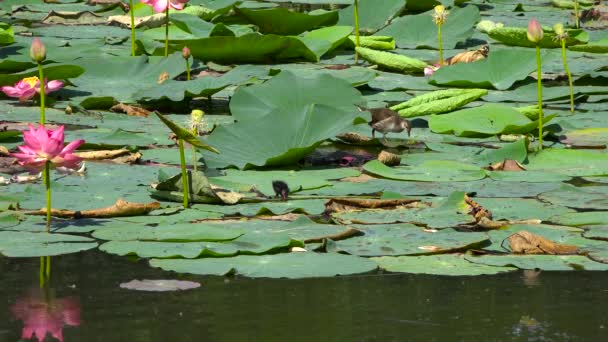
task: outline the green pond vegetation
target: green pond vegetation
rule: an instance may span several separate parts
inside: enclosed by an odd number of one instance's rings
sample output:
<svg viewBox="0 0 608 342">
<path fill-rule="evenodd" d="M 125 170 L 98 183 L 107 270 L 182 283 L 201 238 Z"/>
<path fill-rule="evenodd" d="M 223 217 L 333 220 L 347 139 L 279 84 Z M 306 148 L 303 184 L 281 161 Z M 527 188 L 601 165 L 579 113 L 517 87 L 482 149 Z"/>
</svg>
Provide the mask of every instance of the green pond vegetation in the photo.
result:
<svg viewBox="0 0 608 342">
<path fill-rule="evenodd" d="M 135 42 L 131 39 L 129 1 L 60 0 L 49 3 L 32 0 L 6 0 L 0 3 L 0 86 L 12 86 L 23 79 L 39 75 L 39 65 L 29 57 L 33 38 L 40 38 L 46 48 L 46 59 L 40 64 L 48 81 L 61 80 L 64 88 L 46 94 L 46 125 L 50 130 L 65 125 L 65 141 L 86 140 L 77 150 L 86 161 L 83 170 L 51 170 L 52 208 L 51 233 L 46 233 L 44 180 L 16 163 L 12 155 L 23 142 L 22 132 L 40 120 L 39 95 L 23 102 L 0 93 L 0 254 L 6 257 L 41 257 L 98 250 L 115 255 L 143 258 L 153 267 L 183 273 L 285 278 L 322 277 L 384 271 L 444 275 L 481 275 L 530 269 L 553 270 L 608 270 L 608 29 L 608 6 L 579 0 L 575 19 L 573 1 L 449 0 L 357 0 L 357 21 L 352 0 L 243 1 L 237 0 L 190 0 L 183 10 L 174 10 L 156 15 L 149 5 L 134 1 Z M 406 119 L 411 130 L 371 136 L 371 108 L 390 108 Z M 466 51 L 473 52 L 488 44 L 487 57 L 466 63 L 451 64 L 449 58 Z M 534 17 L 544 31 L 534 43 L 527 38 L 527 25 Z M 438 26 L 433 17 L 436 5 L 444 5 L 446 19 Z M 188 172 L 181 173 L 178 143 L 183 145 Z M 542 60 L 541 89 L 537 88 L 537 46 Z M 565 71 L 563 46 L 572 78 L 572 94 Z M 558 36 L 552 27 L 560 22 L 566 27 Z M 543 105 L 540 115 L 537 100 L 540 91 Z"/>
</svg>

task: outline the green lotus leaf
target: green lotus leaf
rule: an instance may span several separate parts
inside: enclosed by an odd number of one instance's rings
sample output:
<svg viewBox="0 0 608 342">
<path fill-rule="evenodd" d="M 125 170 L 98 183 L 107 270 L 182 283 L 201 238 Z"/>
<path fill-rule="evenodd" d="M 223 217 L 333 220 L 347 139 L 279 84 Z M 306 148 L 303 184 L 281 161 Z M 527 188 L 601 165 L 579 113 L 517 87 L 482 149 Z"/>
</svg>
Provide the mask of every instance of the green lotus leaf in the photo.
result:
<svg viewBox="0 0 608 342">
<path fill-rule="evenodd" d="M 536 44 L 527 39 L 527 28 L 519 27 L 496 27 L 488 32 L 488 35 L 492 38 L 506 45 L 528 47 L 535 47 Z M 585 44 L 589 40 L 589 36 L 587 32 L 581 29 L 570 29 L 565 31 L 568 33 L 568 37 L 566 41 L 566 46 Z M 561 44 L 555 33 L 551 30 L 544 29 L 544 34 L 542 39 L 539 43 L 540 48 L 557 48 L 561 47 Z"/>
<path fill-rule="evenodd" d="M 376 64 L 381 68 L 391 71 L 395 71 L 403 73 L 422 73 L 427 64 L 427 63 L 421 60 L 394 53 L 374 50 L 363 47 L 354 48 L 359 55 L 359 56 L 372 64 Z"/>
<path fill-rule="evenodd" d="M 536 269 L 548 271 L 568 271 L 577 270 L 600 271 L 604 271 L 608 270 L 608 265 L 593 261 L 585 256 L 571 255 L 561 256 L 553 255 L 483 255 L 481 256 L 466 256 L 465 259 L 474 263 L 493 266 L 510 267 L 516 267 L 522 269 Z"/>
<path fill-rule="evenodd" d="M 29 257 L 50 256 L 74 253 L 97 247 L 97 244 L 90 238 L 78 236 L 62 234 L 49 234 L 45 232 L 2 231 L 0 231 L 0 254 L 9 257 Z"/>
<path fill-rule="evenodd" d="M 333 26 L 338 20 L 338 12 L 332 11 L 315 11 L 308 13 L 302 13 L 291 11 L 285 8 L 255 9 L 250 9 L 235 7 L 236 14 L 242 15 L 251 23 L 257 26 L 260 32 L 266 34 L 289 35 L 297 35 L 306 31 L 322 26 Z"/>
<path fill-rule="evenodd" d="M 47 80 L 61 80 L 77 78 L 86 70 L 78 65 L 62 64 L 52 64 L 44 67 L 44 75 Z M 39 74 L 38 67 L 11 74 L 0 74 L 0 85 L 12 85 L 24 78 L 34 76 L 38 76 Z"/>
<path fill-rule="evenodd" d="M 479 107 L 464 109 L 447 114 L 439 115 L 432 115 L 429 120 L 429 126 L 433 132 L 444 134 L 453 134 L 457 136 L 468 137 L 484 136 L 500 134 L 523 134 L 531 132 L 538 127 L 538 121 L 532 121 L 523 114 L 513 108 L 498 104 L 488 104 Z M 544 118 L 543 123 L 549 122 L 555 115 L 549 115 Z"/>
<path fill-rule="evenodd" d="M 390 25 L 378 32 L 378 35 L 386 35 L 395 37 L 398 47 L 403 48 L 438 48 L 437 35 L 437 26 L 433 21 L 431 12 L 425 12 L 420 14 L 403 16 L 392 21 Z M 464 42 L 473 35 L 475 25 L 480 19 L 480 14 L 477 6 L 468 6 L 463 8 L 456 7 L 449 11 L 448 19 L 442 28 L 442 33 L 443 49 L 453 49 L 459 42 Z"/>
<path fill-rule="evenodd" d="M 235 273 L 246 277 L 293 278 L 325 277 L 332 276 L 365 273 L 373 271 L 378 267 L 376 263 L 368 259 L 355 256 L 329 253 L 323 254 L 308 252 L 257 256 L 238 256 L 230 258 L 209 258 L 190 260 L 171 259 L 167 260 L 151 259 L 150 266 L 178 272 L 208 275 L 227 275 Z"/>
<path fill-rule="evenodd" d="M 191 131 L 174 122 L 158 112 L 154 112 L 165 125 L 176 135 L 178 139 L 181 139 L 198 148 L 204 149 L 212 152 L 219 153 L 217 149 L 206 144 L 198 137 L 194 135 Z"/>
<path fill-rule="evenodd" d="M 204 224 L 197 224 L 187 223 L 167 225 L 161 225 L 153 227 L 142 225 L 129 224 L 125 222 L 122 226 L 110 227 L 97 230 L 92 234 L 97 239 L 117 241 L 158 241 L 173 242 L 196 241 L 206 241 L 211 242 L 233 240 L 244 234 L 244 231 L 231 230 L 227 230 L 217 226 L 212 226 Z"/>
<path fill-rule="evenodd" d="M 427 93 L 413 98 L 400 104 L 390 107 L 393 110 L 398 111 L 401 116 L 406 117 L 411 117 L 450 112 L 455 110 L 469 103 L 474 101 L 488 93 L 486 89 L 447 89 Z"/>
<path fill-rule="evenodd" d="M 570 176 L 597 176 L 608 175 L 608 154 L 601 152 L 582 150 L 560 149 L 546 149 L 528 157 L 529 161 L 525 168 L 532 171 L 542 171 L 553 172 L 563 174 Z"/>
<path fill-rule="evenodd" d="M 237 90 L 231 102 L 231 112 L 238 123 L 217 128 L 206 141 L 211 145 L 221 146 L 222 154 L 216 156 L 203 153 L 206 161 L 211 167 L 223 167 L 234 165 L 240 168 L 254 166 L 288 165 L 296 162 L 312 151 L 324 141 L 350 129 L 361 114 L 355 109 L 355 104 L 362 104 L 364 101 L 359 92 L 346 82 L 326 74 L 314 74 L 307 78 L 299 77 L 287 71 L 283 71 L 268 82 Z"/>
<path fill-rule="evenodd" d="M 435 160 L 427 161 L 419 165 L 411 166 L 405 166 L 389 167 L 376 160 L 368 162 L 364 166 L 364 170 L 375 175 L 390 179 L 434 182 L 457 181 L 470 181 L 486 178 L 486 172 L 477 166 L 465 164 L 453 161 Z"/>
<path fill-rule="evenodd" d="M 491 266 L 487 265 L 473 263 L 466 260 L 462 254 L 448 254 L 444 255 L 416 256 L 386 257 L 370 258 L 377 263 L 380 267 L 390 272 L 399 272 L 421 274 L 427 274 L 449 276 L 469 276 L 504 273 L 516 270 L 516 268 L 510 267 Z"/>
<path fill-rule="evenodd" d="M 385 24 L 400 14 L 405 7 L 406 3 L 402 0 L 384 0 L 380 2 L 375 0 L 359 0 L 358 4 L 360 31 L 370 35 L 387 25 Z M 354 5 L 353 5 L 340 9 L 338 25 L 345 25 L 354 26 L 355 22 L 354 15 Z M 348 4 L 353 4 L 352 0 Z M 328 1 L 324 1 L 326 4 Z"/>
</svg>

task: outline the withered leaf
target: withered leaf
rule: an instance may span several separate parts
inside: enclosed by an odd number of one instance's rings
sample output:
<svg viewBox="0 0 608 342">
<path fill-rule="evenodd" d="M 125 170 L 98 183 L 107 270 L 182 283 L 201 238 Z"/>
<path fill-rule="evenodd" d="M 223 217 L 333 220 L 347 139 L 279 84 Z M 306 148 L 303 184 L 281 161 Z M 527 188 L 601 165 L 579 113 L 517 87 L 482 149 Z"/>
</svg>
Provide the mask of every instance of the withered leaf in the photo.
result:
<svg viewBox="0 0 608 342">
<path fill-rule="evenodd" d="M 150 116 L 148 115 L 152 112 L 137 106 L 135 106 L 122 103 L 120 103 L 111 107 L 110 110 L 114 112 L 120 112 L 125 113 L 130 116 L 145 117 Z"/>
<path fill-rule="evenodd" d="M 541 236 L 525 231 L 520 231 L 507 238 L 512 252 L 518 254 L 548 254 L 553 255 L 572 254 L 576 254 L 578 250 L 577 246 L 556 243 Z"/>
</svg>

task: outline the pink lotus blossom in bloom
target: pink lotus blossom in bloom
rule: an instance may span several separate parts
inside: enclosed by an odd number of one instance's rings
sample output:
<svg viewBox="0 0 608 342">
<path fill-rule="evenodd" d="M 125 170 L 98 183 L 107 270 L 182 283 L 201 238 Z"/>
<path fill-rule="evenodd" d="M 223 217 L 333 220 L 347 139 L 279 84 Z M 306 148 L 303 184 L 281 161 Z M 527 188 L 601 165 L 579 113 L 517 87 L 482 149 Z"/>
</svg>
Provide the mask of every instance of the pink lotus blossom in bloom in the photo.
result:
<svg viewBox="0 0 608 342">
<path fill-rule="evenodd" d="M 24 102 L 30 99 L 40 92 L 40 81 L 38 77 L 32 76 L 23 79 L 16 83 L 14 87 L 8 86 L 4 86 L 0 89 L 9 97 L 19 98 L 19 102 Z M 45 78 L 45 94 L 47 94 L 58 90 L 62 88 L 64 84 L 60 81 L 56 80 L 48 81 Z"/>
<path fill-rule="evenodd" d="M 438 70 L 440 68 L 440 64 L 433 64 L 435 65 L 425 67 L 424 70 L 424 75 L 427 76 L 432 76 L 434 72 Z"/>
<path fill-rule="evenodd" d="M 178 10 L 183 10 L 184 6 L 189 0 L 139 0 L 143 3 L 149 5 L 153 7 L 155 12 L 160 13 L 165 11 L 169 7 Z"/>
<path fill-rule="evenodd" d="M 62 166 L 71 169 L 77 169 L 82 159 L 73 154 L 76 149 L 85 142 L 82 139 L 76 140 L 64 146 L 64 126 L 60 126 L 57 130 L 46 130 L 41 124 L 36 131 L 33 126 L 29 124 L 29 131 L 23 131 L 25 145 L 17 146 L 22 153 L 13 153 L 12 156 L 18 159 L 19 164 L 29 169 L 32 174 L 39 173 L 44 167 L 48 160 L 54 167 L 58 167 Z"/>
<path fill-rule="evenodd" d="M 80 326 L 80 305 L 78 300 L 70 297 L 66 298 L 56 299 L 52 298 L 47 301 L 43 294 L 35 293 L 34 295 L 20 299 L 10 308 L 15 318 L 24 321 L 21 338 L 28 340 L 34 338 L 38 341 L 42 342 L 48 334 L 61 342 L 63 341 L 63 329 L 64 325 L 75 326 Z"/>
</svg>

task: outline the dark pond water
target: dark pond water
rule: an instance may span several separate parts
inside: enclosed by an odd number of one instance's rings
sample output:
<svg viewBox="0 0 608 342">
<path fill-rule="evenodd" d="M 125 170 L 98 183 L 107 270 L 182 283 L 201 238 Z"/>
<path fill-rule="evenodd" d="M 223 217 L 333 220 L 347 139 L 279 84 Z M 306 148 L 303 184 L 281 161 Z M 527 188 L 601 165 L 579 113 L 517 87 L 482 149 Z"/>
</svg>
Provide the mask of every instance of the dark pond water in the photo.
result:
<svg viewBox="0 0 608 342">
<path fill-rule="evenodd" d="M 63 341 L 356 341 L 605 341 L 608 334 L 608 272 L 519 272 L 497 276 L 467 277 L 445 277 L 390 274 L 302 280 L 279 280 L 183 276 L 150 268 L 144 263 L 94 252 L 53 258 L 52 294 L 62 311 L 57 317 L 63 329 Z M 19 341 L 24 322 L 15 318 L 15 307 L 37 292 L 39 259 L 0 259 L 0 341 Z M 201 281 L 203 286 L 195 290 L 167 293 L 144 293 L 121 289 L 118 284 L 137 278 L 162 279 L 177 278 Z"/>
</svg>

